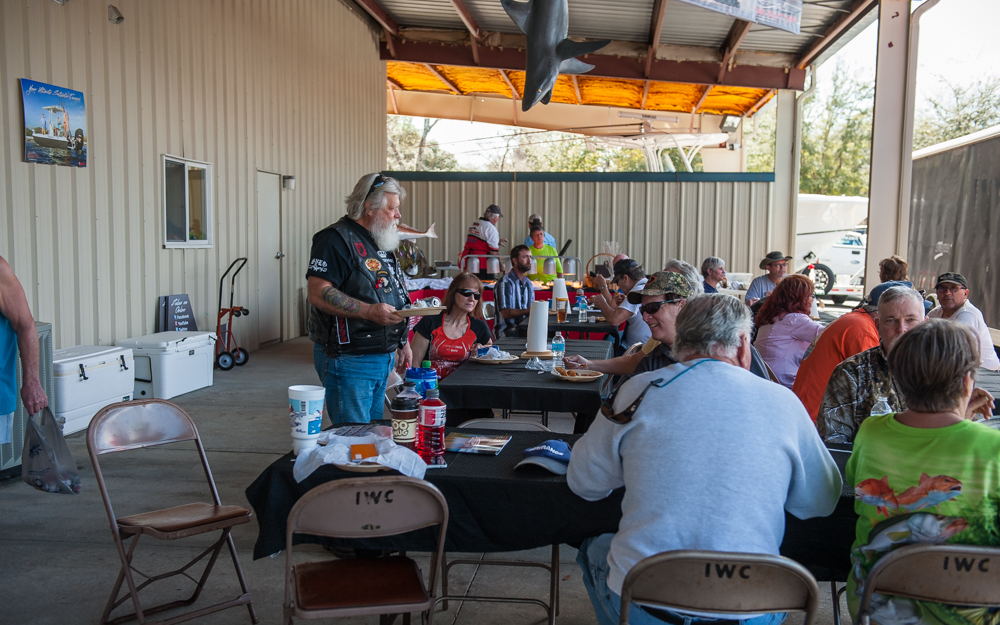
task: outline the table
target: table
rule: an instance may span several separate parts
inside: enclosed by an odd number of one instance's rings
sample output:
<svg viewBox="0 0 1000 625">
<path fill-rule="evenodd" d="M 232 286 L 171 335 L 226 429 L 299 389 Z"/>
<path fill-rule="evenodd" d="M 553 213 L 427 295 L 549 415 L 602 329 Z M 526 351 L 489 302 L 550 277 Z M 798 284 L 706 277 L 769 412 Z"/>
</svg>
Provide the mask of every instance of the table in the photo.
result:
<svg viewBox="0 0 1000 625">
<path fill-rule="evenodd" d="M 997 408 L 994 409 L 994 414 L 1000 413 L 1000 372 L 988 370 L 989 369 L 979 368 L 976 373 L 976 381 L 975 386 L 986 390 L 992 394 L 997 400 Z"/>
<path fill-rule="evenodd" d="M 563 381 L 548 373 L 525 369 L 526 360 L 520 359 L 510 364 L 492 365 L 466 361 L 447 377 L 439 382 L 440 398 L 449 407 L 465 409 L 496 409 L 541 412 L 584 412 L 592 414 L 599 410 L 601 402 L 600 392 L 605 376 L 591 382 L 575 383 Z M 566 340 L 566 355 L 581 355 L 589 359 L 606 359 L 611 357 L 613 345 L 607 341 Z M 497 346 L 517 357 L 525 350 L 525 339 L 508 337 L 499 340 Z"/>
<path fill-rule="evenodd" d="M 617 490 L 608 498 L 599 502 L 588 502 L 571 493 L 564 476 L 558 476 L 534 465 L 515 470 L 514 466 L 523 458 L 523 450 L 555 437 L 573 444 L 580 436 L 544 432 L 518 431 L 508 433 L 513 437 L 498 456 L 446 453 L 448 468 L 428 470 L 425 479 L 439 488 L 448 502 L 450 518 L 445 547 L 446 552 L 491 552 L 516 551 L 564 543 L 578 545 L 588 537 L 617 531 L 624 489 Z M 294 457 L 289 452 L 271 464 L 246 490 L 246 496 L 256 515 L 259 531 L 253 554 L 254 560 L 269 556 L 284 549 L 287 517 L 296 501 L 312 488 L 332 480 L 373 475 L 347 472 L 330 465 L 321 467 L 301 483 L 296 483 L 292 474 Z M 344 547 L 422 551 L 432 551 L 436 535 L 431 527 L 419 531 L 375 541 L 333 540 L 307 536 L 298 536 L 296 542 L 329 542 Z M 497 430 L 478 430 L 468 427 L 463 433 L 498 434 Z"/>
<path fill-rule="evenodd" d="M 611 334 L 614 338 L 614 344 L 617 349 L 620 342 L 620 335 L 618 331 L 618 327 L 608 322 L 582 323 L 578 321 L 576 314 L 571 313 L 566 322 L 560 324 L 556 322 L 556 316 L 550 314 L 547 330 L 549 339 L 557 332 L 561 332 L 566 336 L 568 332 L 576 332 L 589 335 L 590 333 Z M 529 320 L 526 316 L 516 327 L 517 337 L 527 337 Z"/>
<path fill-rule="evenodd" d="M 511 431 L 512 439 L 498 456 L 446 453 L 448 468 L 429 470 L 424 478 L 439 488 L 449 504 L 450 518 L 445 547 L 446 552 L 491 552 L 525 550 L 559 543 L 577 546 L 588 537 L 617 531 L 624 489 L 615 490 L 607 499 L 588 503 L 570 491 L 565 478 L 533 466 L 515 470 L 524 450 L 555 436 L 572 444 L 580 435 Z M 821 581 L 845 581 L 850 568 L 850 549 L 855 536 L 854 489 L 846 484 L 832 516 L 802 521 L 786 513 L 786 530 L 780 553 L 803 564 Z M 323 466 L 301 483 L 296 483 L 292 475 L 293 456 L 289 453 L 274 461 L 246 490 L 246 496 L 256 515 L 259 531 L 253 554 L 254 560 L 269 556 L 285 549 L 286 518 L 297 500 L 309 490 L 331 480 L 372 475 L 347 472 L 330 465 Z M 328 541 L 340 547 L 421 551 L 433 551 L 435 535 L 431 527 L 419 531 L 375 541 L 351 541 L 298 536 L 295 543 Z M 831 450 L 842 474 L 850 452 Z M 461 431 L 496 435 L 498 430 L 478 430 L 470 428 Z"/>
</svg>

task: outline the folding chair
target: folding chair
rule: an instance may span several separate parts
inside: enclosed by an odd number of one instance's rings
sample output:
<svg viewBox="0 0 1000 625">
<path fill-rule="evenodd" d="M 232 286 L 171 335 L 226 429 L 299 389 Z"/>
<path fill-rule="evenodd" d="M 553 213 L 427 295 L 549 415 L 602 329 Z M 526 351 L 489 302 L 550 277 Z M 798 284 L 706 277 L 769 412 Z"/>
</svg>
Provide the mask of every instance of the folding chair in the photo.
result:
<svg viewBox="0 0 1000 625">
<path fill-rule="evenodd" d="M 620 625 L 627 625 L 630 603 L 640 603 L 655 615 L 659 608 L 735 615 L 797 611 L 806 612 L 804 625 L 812 625 L 818 608 L 819 590 L 817 582 L 805 567 L 789 559 L 776 555 L 680 550 L 661 553 L 641 560 L 626 575 L 621 595 Z"/>
<path fill-rule="evenodd" d="M 221 504 L 203 446 L 194 423 L 184 411 L 172 403 L 157 398 L 109 405 L 98 412 L 89 426 L 87 444 L 96 479 L 110 523 L 112 535 L 121 561 L 121 568 L 100 623 L 111 625 L 137 619 L 140 624 L 154 623 L 146 620 L 147 616 L 175 608 L 192 605 L 198 598 L 223 546 L 228 547 L 242 592 L 238 597 L 215 605 L 191 611 L 156 623 L 179 623 L 238 605 L 246 605 L 253 623 L 258 622 L 231 535 L 231 527 L 249 522 L 252 513 L 245 508 Z M 98 459 L 102 455 L 184 441 L 194 441 L 201 461 L 213 503 L 199 502 L 122 517 L 115 516 Z M 171 572 L 149 576 L 132 566 L 133 555 L 140 538 L 145 535 L 162 540 L 174 540 L 222 529 L 221 537 L 211 546 L 182 567 Z M 154 582 L 182 574 L 197 584 L 191 597 L 148 608 L 141 607 L 138 592 Z M 111 612 L 131 597 L 135 612 L 109 621 Z M 187 573 L 188 569 L 208 555 L 209 559 L 201 576 L 196 580 Z M 128 594 L 117 599 L 123 581 L 128 585 Z M 146 579 L 137 586 L 133 577 L 133 571 Z M 127 552 L 122 538 L 133 538 Z"/>
<path fill-rule="evenodd" d="M 294 617 L 308 619 L 370 615 L 405 614 L 404 622 L 408 622 L 409 612 L 421 611 L 423 623 L 432 623 L 438 571 L 442 558 L 448 520 L 448 508 L 445 498 L 435 486 L 425 481 L 403 476 L 339 479 L 316 487 L 300 498 L 290 513 L 287 521 L 284 613 L 283 622 L 288 625 Z M 404 555 L 368 559 L 332 560 L 293 563 L 293 538 L 295 534 L 348 538 L 371 538 L 396 535 L 435 525 L 439 526 L 436 551 L 432 555 L 429 584 L 425 586 L 422 574 L 416 562 Z"/>
<path fill-rule="evenodd" d="M 1000 607 L 1000 549 L 953 544 L 942 545 L 918 544 L 900 548 L 882 557 L 875 565 L 865 581 L 858 616 L 858 625 L 869 625 L 872 596 L 876 593 L 932 602 L 973 607 Z"/>
<path fill-rule="evenodd" d="M 602 385 L 601 394 L 602 397 L 608 397 L 620 387 L 629 376 L 625 375 L 607 375 Z M 623 358 L 633 355 L 643 348 L 644 343 L 640 342 L 636 342 L 626 349 L 622 356 Z"/>
<path fill-rule="evenodd" d="M 546 611 L 550 625 L 554 624 L 555 618 L 559 611 L 559 544 L 553 544 L 550 564 L 522 561 L 505 561 L 486 559 L 458 559 L 450 561 L 443 560 L 442 595 L 437 601 L 443 602 L 443 608 L 448 610 L 448 600 L 535 604 L 543 607 Z M 451 567 L 461 564 L 510 566 L 543 568 L 550 573 L 549 604 L 537 599 L 470 595 L 449 596 L 448 591 L 448 581 Z M 552 432 L 546 426 L 533 421 L 495 419 L 486 418 L 470 420 L 461 424 L 460 428 L 469 428 L 522 431 L 539 431 Z"/>
</svg>

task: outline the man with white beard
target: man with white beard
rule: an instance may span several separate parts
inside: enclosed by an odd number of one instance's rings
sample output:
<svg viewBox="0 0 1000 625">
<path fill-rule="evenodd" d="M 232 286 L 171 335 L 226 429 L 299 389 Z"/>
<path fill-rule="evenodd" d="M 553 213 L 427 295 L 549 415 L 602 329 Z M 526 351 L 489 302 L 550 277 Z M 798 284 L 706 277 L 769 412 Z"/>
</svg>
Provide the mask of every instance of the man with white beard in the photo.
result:
<svg viewBox="0 0 1000 625">
<path fill-rule="evenodd" d="M 399 205 L 406 195 L 396 179 L 377 174 L 367 174 L 360 179 L 346 202 L 347 212 L 340 220 L 315 234 L 307 276 L 310 313 L 308 328 L 309 337 L 314 343 L 314 365 L 326 391 L 326 406 L 331 423 L 366 423 L 381 417 L 387 377 L 394 366 L 401 371 L 411 363 L 411 349 L 407 342 L 407 322 L 395 312 L 409 307 L 409 299 L 402 274 L 392 253 L 399 245 L 398 225 L 400 218 Z"/>
</svg>

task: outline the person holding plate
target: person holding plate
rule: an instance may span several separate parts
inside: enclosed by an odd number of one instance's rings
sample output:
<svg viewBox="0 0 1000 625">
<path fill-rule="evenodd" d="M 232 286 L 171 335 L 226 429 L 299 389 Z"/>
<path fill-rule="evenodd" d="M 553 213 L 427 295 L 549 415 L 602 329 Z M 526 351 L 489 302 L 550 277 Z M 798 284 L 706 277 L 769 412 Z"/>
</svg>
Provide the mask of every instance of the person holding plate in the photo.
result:
<svg viewBox="0 0 1000 625">
<path fill-rule="evenodd" d="M 493 345 L 488 325 L 482 318 L 482 284 L 479 278 L 468 272 L 462 272 L 454 278 L 444 298 L 445 311 L 437 315 L 423 317 L 415 327 L 411 346 L 414 362 L 429 360 L 441 379 L 445 378 L 470 357 L 478 348 Z"/>
</svg>

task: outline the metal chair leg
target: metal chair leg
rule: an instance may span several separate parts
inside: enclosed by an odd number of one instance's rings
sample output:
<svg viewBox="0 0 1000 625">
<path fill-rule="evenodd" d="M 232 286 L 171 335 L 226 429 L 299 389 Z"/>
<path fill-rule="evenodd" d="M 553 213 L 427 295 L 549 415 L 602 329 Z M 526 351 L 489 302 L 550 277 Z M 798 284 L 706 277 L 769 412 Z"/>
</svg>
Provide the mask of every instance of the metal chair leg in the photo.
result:
<svg viewBox="0 0 1000 625">
<path fill-rule="evenodd" d="M 840 602 L 840 597 L 847 589 L 846 585 L 838 589 L 837 582 L 831 580 L 830 585 L 831 589 L 832 605 L 834 621 L 834 625 L 841 625 Z"/>
</svg>

